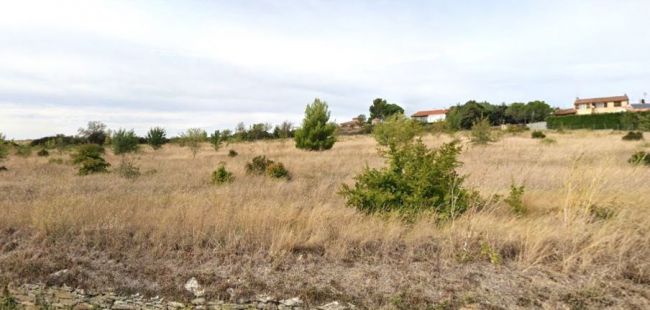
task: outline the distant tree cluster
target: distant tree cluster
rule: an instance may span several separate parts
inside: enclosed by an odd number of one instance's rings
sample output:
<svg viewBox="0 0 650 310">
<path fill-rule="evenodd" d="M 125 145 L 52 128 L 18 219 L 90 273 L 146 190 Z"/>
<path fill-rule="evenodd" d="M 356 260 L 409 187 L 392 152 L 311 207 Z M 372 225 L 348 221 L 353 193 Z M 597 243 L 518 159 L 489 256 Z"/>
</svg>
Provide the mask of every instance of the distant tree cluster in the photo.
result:
<svg viewBox="0 0 650 310">
<path fill-rule="evenodd" d="M 447 114 L 447 122 L 451 129 L 471 129 L 473 124 L 484 118 L 488 120 L 491 125 L 512 124 L 523 124 L 533 122 L 543 121 L 551 114 L 553 110 L 548 104 L 543 101 L 533 101 L 526 103 L 513 103 L 509 105 L 504 104 L 498 105 L 493 105 L 488 102 L 479 102 L 471 100 L 462 105 L 452 106 Z"/>
</svg>

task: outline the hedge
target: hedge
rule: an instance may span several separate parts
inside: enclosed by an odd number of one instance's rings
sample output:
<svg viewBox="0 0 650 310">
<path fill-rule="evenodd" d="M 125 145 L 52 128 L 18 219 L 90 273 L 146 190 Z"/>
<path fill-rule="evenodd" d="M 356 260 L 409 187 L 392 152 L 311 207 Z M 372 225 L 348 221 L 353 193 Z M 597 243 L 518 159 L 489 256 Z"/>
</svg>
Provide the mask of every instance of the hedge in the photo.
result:
<svg viewBox="0 0 650 310">
<path fill-rule="evenodd" d="M 650 117 L 650 112 L 623 112 L 621 113 L 591 114 L 585 115 L 551 116 L 547 118 L 547 128 L 552 129 L 605 129 L 628 130 L 633 130 L 638 129 L 638 119 L 641 117 Z"/>
</svg>

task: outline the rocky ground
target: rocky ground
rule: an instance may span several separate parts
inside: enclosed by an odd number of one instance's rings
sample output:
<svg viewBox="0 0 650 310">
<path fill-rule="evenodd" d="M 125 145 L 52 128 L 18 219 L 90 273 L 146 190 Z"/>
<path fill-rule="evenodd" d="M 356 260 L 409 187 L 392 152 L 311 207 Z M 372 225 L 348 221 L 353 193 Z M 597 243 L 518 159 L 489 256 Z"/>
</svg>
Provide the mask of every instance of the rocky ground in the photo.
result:
<svg viewBox="0 0 650 310">
<path fill-rule="evenodd" d="M 75 289 L 67 286 L 53 287 L 46 287 L 42 285 L 31 285 L 27 284 L 16 287 L 8 287 L 0 301 L 0 310 L 19 309 L 71 309 L 75 310 L 90 309 L 106 309 L 121 310 L 144 309 L 216 309 L 232 310 L 239 309 L 298 310 L 306 309 L 331 310 L 339 310 L 356 309 L 355 305 L 335 301 L 318 306 L 307 305 L 299 297 L 280 299 L 266 295 L 259 295 L 251 299 L 240 299 L 235 303 L 213 300 L 208 300 L 202 296 L 200 285 L 191 285 L 196 283 L 196 279 L 190 279 L 186 288 L 194 294 L 195 298 L 188 302 L 182 302 L 171 300 L 167 300 L 158 296 L 147 298 L 139 294 L 127 296 L 117 294 L 111 291 L 105 292 L 96 292 L 80 289 Z"/>
</svg>

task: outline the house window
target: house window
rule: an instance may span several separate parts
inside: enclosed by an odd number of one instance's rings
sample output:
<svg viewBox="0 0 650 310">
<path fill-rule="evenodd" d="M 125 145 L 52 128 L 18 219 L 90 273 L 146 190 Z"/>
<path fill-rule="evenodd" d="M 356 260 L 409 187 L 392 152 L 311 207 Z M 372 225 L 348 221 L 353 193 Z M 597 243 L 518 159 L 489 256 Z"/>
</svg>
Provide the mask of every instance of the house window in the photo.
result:
<svg viewBox="0 0 650 310">
<path fill-rule="evenodd" d="M 605 103 L 596 103 L 595 106 L 595 108 L 604 108 L 606 107 Z"/>
<path fill-rule="evenodd" d="M 621 102 L 619 101 L 615 102 L 614 103 L 614 107 L 621 107 Z"/>
</svg>

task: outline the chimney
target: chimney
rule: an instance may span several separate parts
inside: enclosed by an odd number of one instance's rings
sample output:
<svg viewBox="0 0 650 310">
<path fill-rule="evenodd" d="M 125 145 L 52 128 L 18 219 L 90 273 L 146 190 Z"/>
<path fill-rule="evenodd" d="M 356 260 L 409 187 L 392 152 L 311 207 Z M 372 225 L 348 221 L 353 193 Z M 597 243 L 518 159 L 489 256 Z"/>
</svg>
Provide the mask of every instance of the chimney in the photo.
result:
<svg viewBox="0 0 650 310">
<path fill-rule="evenodd" d="M 645 99 L 641 99 L 641 104 L 645 104 Z"/>
</svg>

